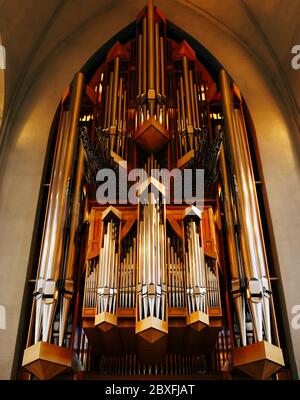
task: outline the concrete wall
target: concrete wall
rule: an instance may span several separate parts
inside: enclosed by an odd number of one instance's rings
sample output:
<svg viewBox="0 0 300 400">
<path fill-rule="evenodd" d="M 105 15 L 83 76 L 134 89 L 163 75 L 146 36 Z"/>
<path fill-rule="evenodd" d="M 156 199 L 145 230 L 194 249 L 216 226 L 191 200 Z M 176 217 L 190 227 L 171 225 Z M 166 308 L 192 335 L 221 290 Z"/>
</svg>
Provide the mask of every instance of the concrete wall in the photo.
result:
<svg viewBox="0 0 300 400">
<path fill-rule="evenodd" d="M 133 20 L 145 2 L 141 0 L 108 1 L 83 21 L 80 20 L 81 11 L 78 0 L 72 2 L 76 7 L 57 17 L 52 31 L 48 31 L 31 64 L 28 68 L 26 77 L 15 95 L 14 107 L 10 107 L 9 121 L 5 124 L 6 136 L 1 163 L 0 190 L 0 219 L 2 228 L 0 232 L 0 304 L 6 306 L 7 330 L 0 330 L 0 378 L 7 379 L 11 374 L 26 275 L 39 191 L 49 131 L 54 114 L 64 89 L 76 73 L 99 47 Z M 185 1 L 178 1 L 176 7 L 173 0 L 162 0 L 157 2 L 167 15 L 168 19 L 199 41 L 223 64 L 242 91 L 250 110 L 256 130 L 259 149 L 262 163 L 274 239 L 275 261 L 280 270 L 288 320 L 292 319 L 291 310 L 293 305 L 300 304 L 300 296 L 297 284 L 300 280 L 299 259 L 300 215 L 298 211 L 300 203 L 300 186 L 298 158 L 295 150 L 295 143 L 299 140 L 295 116 L 285 99 L 287 95 L 281 87 L 276 86 L 261 61 L 247 44 L 225 26 L 196 7 L 192 7 Z M 291 339 L 298 368 L 300 371 L 300 331 L 290 329 Z M 72 30 L 64 32 L 70 25 Z"/>
</svg>

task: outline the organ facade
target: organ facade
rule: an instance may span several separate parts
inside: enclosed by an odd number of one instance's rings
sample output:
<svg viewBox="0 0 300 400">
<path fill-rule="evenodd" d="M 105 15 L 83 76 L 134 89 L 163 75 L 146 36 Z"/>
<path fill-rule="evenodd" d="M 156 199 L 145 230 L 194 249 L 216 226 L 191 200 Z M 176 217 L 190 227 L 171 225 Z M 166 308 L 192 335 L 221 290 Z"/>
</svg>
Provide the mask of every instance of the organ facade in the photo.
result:
<svg viewBox="0 0 300 400">
<path fill-rule="evenodd" d="M 227 379 L 246 375 L 255 379 L 278 378 L 286 363 L 277 321 L 279 308 L 272 290 L 272 270 L 265 243 L 263 205 L 258 195 L 259 176 L 252 141 L 255 133 L 248 110 L 240 91 L 224 69 L 210 65 L 206 58 L 191 43 L 168 29 L 166 17 L 150 0 L 137 17 L 135 26 L 126 39 L 116 41 L 89 72 L 78 72 L 59 105 L 47 200 L 46 204 L 30 316 L 20 375 L 34 379 L 69 378 L 80 379 L 125 376 L 139 378 L 146 376 Z M 102 178 L 106 172 L 107 188 L 99 197 L 99 187 L 106 184 Z M 136 202 L 130 201 L 129 191 L 135 194 Z M 127 190 L 120 183 L 124 177 L 128 185 Z M 117 196 L 110 197 L 110 183 Z M 203 190 L 197 190 L 202 178 Z"/>
</svg>

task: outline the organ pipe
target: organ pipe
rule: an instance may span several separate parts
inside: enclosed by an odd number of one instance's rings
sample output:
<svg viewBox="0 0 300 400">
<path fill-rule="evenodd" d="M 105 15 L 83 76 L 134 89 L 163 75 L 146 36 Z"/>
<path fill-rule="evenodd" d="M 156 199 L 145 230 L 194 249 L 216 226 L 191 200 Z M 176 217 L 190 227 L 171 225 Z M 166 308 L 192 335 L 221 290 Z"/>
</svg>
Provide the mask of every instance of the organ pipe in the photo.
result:
<svg viewBox="0 0 300 400">
<path fill-rule="evenodd" d="M 222 103 L 225 120 L 225 127 L 227 134 L 227 141 L 228 151 L 230 155 L 230 166 L 234 175 L 237 187 L 234 193 L 236 201 L 238 220 L 240 227 L 240 232 L 241 250 L 243 261 L 243 268 L 246 280 L 247 292 L 247 300 L 251 313 L 254 329 L 256 341 L 262 341 L 264 333 L 268 342 L 272 343 L 271 332 L 270 299 L 270 283 L 268 277 L 264 246 L 261 230 L 261 224 L 257 210 L 257 201 L 252 169 L 246 142 L 245 133 L 241 124 L 241 116 L 240 111 L 234 109 L 231 96 L 230 81 L 226 72 L 223 69 L 220 74 L 220 81 L 222 97 Z"/>
<path fill-rule="evenodd" d="M 80 220 L 80 213 L 82 197 L 82 190 L 84 166 L 84 158 L 82 145 L 80 143 L 77 160 L 76 173 L 76 178 L 73 196 L 73 202 L 71 212 L 71 223 L 68 241 L 68 246 L 64 279 L 64 288 L 61 306 L 59 330 L 59 346 L 62 346 L 66 328 L 67 318 L 69 313 L 70 305 L 74 292 L 74 274 L 76 263 L 77 250 L 76 241 L 76 235 L 78 231 Z"/>
<path fill-rule="evenodd" d="M 43 244 L 40 257 L 39 276 L 37 285 L 36 308 L 35 339 L 36 344 L 40 338 L 40 332 L 42 329 L 42 340 L 46 342 L 50 340 L 51 326 L 53 320 L 58 297 L 57 281 L 61 272 L 63 257 L 63 242 L 61 239 L 64 235 L 67 211 L 69 205 L 71 186 L 71 175 L 73 171 L 74 160 L 74 156 L 77 140 L 77 132 L 80 108 L 80 103 L 83 86 L 83 73 L 78 73 L 75 78 L 72 93 L 70 109 L 70 115 L 66 123 L 65 130 L 60 134 L 64 136 L 59 140 L 58 151 L 54 167 L 48 202 Z M 42 328 L 40 325 L 42 320 Z"/>
</svg>

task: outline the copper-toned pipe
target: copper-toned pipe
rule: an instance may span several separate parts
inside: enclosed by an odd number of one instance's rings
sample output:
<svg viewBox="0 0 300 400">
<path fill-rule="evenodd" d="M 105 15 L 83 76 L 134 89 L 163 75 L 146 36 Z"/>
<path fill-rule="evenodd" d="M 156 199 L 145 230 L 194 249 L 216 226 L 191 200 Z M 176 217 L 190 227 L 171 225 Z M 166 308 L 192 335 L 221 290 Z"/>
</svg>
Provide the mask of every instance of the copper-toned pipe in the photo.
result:
<svg viewBox="0 0 300 400">
<path fill-rule="evenodd" d="M 164 38 L 162 37 L 160 37 L 160 53 L 161 71 L 161 93 L 163 97 L 165 94 L 165 66 L 164 49 Z"/>
<path fill-rule="evenodd" d="M 138 36 L 138 96 L 141 96 L 142 92 L 142 67 L 143 51 L 142 40 L 143 42 L 143 37 L 140 33 Z M 141 126 L 141 109 L 140 104 L 138 104 L 137 113 L 138 127 Z"/>
<path fill-rule="evenodd" d="M 159 24 L 155 22 L 155 87 L 156 93 L 160 93 L 160 48 L 159 29 Z M 159 122 L 160 116 L 160 108 L 159 104 L 157 104 L 156 111 L 156 118 Z"/>
<path fill-rule="evenodd" d="M 191 108 L 191 97 L 189 81 L 188 62 L 187 57 L 185 56 L 183 56 L 183 69 L 184 81 L 185 95 L 187 112 L 188 128 L 188 130 L 193 127 L 192 113 Z"/>
<path fill-rule="evenodd" d="M 109 85 L 108 102 L 107 120 L 107 128 L 111 127 L 110 126 L 111 117 L 112 105 L 112 95 L 113 87 L 114 73 L 115 72 L 111 71 L 110 76 Z"/>
<path fill-rule="evenodd" d="M 184 94 L 183 79 L 184 78 L 180 77 L 180 89 L 181 107 L 182 131 L 183 132 L 185 132 L 185 136 L 187 134 L 186 129 L 186 120 L 185 111 Z M 186 154 L 187 150 L 187 143 L 185 138 L 184 143 L 184 151 Z"/>
<path fill-rule="evenodd" d="M 194 82 L 193 89 L 194 95 L 194 99 L 196 115 L 196 124 L 197 128 L 200 128 L 200 124 L 199 111 L 199 105 L 197 89 L 197 86 Z"/>
<path fill-rule="evenodd" d="M 193 87 L 194 86 L 193 81 L 193 73 L 191 69 L 189 72 L 190 94 L 191 94 L 191 103 L 193 126 L 196 127 L 196 118 L 195 101 Z"/>
<path fill-rule="evenodd" d="M 178 130 L 179 148 L 180 156 L 184 155 L 183 154 L 182 149 L 182 130 L 181 119 L 181 115 L 180 100 L 179 91 L 178 89 L 176 93 L 177 103 L 177 114 L 178 118 L 177 120 L 178 126 Z"/>
<path fill-rule="evenodd" d="M 142 63 L 143 67 L 142 80 L 142 90 L 144 95 L 147 95 L 147 19 L 145 16 L 143 19 L 142 36 L 143 34 L 143 54 Z M 143 105 L 143 119 L 141 115 L 141 121 L 145 122 L 147 119 L 147 110 L 145 102 Z"/>
<path fill-rule="evenodd" d="M 164 45 L 164 41 L 163 37 L 160 37 L 160 53 L 161 73 L 161 95 L 164 96 L 165 96 L 165 58 Z M 163 111 L 163 115 L 162 119 L 163 121 L 163 125 L 166 126 L 166 106 L 164 103 L 162 107 Z"/>
<path fill-rule="evenodd" d="M 154 71 L 155 65 L 155 61 L 154 56 L 155 58 L 154 45 L 154 23 L 153 4 L 153 0 L 148 0 L 148 85 L 148 89 L 153 90 L 155 89 L 155 75 Z"/>
<path fill-rule="evenodd" d="M 124 90 L 123 95 L 123 108 L 122 125 L 122 137 L 121 152 L 121 156 L 124 157 L 125 140 L 126 126 L 126 90 Z"/>
<path fill-rule="evenodd" d="M 140 33 L 138 36 L 138 95 L 141 95 L 142 91 L 142 53 L 142 36 Z"/>
<path fill-rule="evenodd" d="M 160 93 L 160 69 L 160 47 L 159 28 L 159 24 L 157 23 L 155 23 L 155 73 L 156 83 L 155 88 L 157 93 Z"/>
<path fill-rule="evenodd" d="M 119 153 L 120 149 L 120 143 L 121 127 L 122 109 L 122 102 L 123 84 L 123 78 L 121 77 L 119 81 L 119 85 L 118 102 L 118 111 L 117 128 L 116 132 L 117 140 L 117 153 Z"/>
<path fill-rule="evenodd" d="M 116 124 L 116 119 L 117 101 L 117 97 L 119 78 L 119 64 L 120 60 L 119 57 L 117 57 L 115 58 L 114 67 L 114 75 L 112 99 L 112 113 L 110 126 L 115 126 Z"/>
<path fill-rule="evenodd" d="M 142 89 L 144 94 L 146 94 L 147 88 L 147 21 L 146 17 L 144 17 L 143 22 L 142 32 L 143 40 L 143 55 L 142 59 L 143 67 L 143 71 L 142 78 L 143 76 L 142 83 Z"/>
<path fill-rule="evenodd" d="M 148 56 L 147 60 L 148 72 L 148 86 L 147 91 L 148 109 L 150 117 L 154 116 L 155 104 L 155 57 L 154 34 L 154 21 L 153 4 L 153 0 L 148 0 L 148 22 L 147 26 L 148 30 Z M 148 119 L 148 114 L 147 117 Z"/>
<path fill-rule="evenodd" d="M 104 129 L 108 128 L 108 105 L 109 95 L 110 87 L 111 86 L 107 85 L 106 90 L 105 100 L 105 104 L 104 121 Z"/>
</svg>

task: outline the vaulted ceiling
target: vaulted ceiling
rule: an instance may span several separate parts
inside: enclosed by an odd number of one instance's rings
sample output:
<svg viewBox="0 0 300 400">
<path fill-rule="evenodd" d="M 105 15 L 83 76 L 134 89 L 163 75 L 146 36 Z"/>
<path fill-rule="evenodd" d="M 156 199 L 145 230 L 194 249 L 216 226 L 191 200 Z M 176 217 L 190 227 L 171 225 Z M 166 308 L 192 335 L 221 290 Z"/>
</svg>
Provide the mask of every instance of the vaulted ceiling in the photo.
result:
<svg viewBox="0 0 300 400">
<path fill-rule="evenodd" d="M 126 1 L 133 21 L 139 11 L 145 4 L 146 0 L 27 0 L 21 1 L 17 0 L 0 0 L 0 34 L 7 53 L 7 67 L 5 73 L 5 111 L 14 106 L 14 101 L 23 85 L 32 81 L 38 73 L 39 69 L 51 54 L 62 42 L 71 41 L 75 32 L 87 29 L 100 14 L 106 12 L 118 13 L 118 6 Z M 186 7 L 219 25 L 237 38 L 269 72 L 274 84 L 283 89 L 287 95 L 295 116 L 299 119 L 300 99 L 300 70 L 296 71 L 291 68 L 291 49 L 293 45 L 300 44 L 300 1 L 296 0 L 221 0 L 158 0 L 154 3 L 166 12 L 171 6 L 173 10 L 180 12 L 180 7 Z M 167 13 L 167 17 L 173 22 L 171 17 Z M 125 27 L 130 21 L 124 21 Z"/>
</svg>

